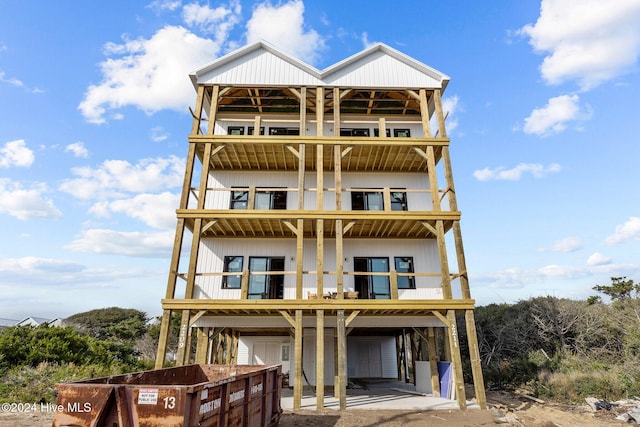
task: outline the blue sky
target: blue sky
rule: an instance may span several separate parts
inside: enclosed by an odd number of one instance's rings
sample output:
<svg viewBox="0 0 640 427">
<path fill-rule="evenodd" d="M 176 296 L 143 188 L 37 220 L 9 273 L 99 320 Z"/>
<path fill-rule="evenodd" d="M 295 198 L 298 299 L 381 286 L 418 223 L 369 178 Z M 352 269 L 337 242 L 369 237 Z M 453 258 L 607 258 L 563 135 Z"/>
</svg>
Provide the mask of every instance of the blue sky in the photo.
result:
<svg viewBox="0 0 640 427">
<path fill-rule="evenodd" d="M 60 317 L 95 308 L 114 306 L 136 308 L 157 316 L 165 290 L 191 119 L 187 108 L 196 101 L 187 73 L 238 47 L 262 39 L 322 70 L 376 42 L 383 42 L 452 77 L 444 96 L 454 172 L 472 294 L 479 305 L 514 301 L 540 295 L 583 299 L 593 294 L 592 287 L 618 275 L 640 280 L 640 167 L 640 73 L 640 0 L 457 1 L 453 2 L 352 0 L 348 1 L 167 1 L 52 2 L 0 0 L 0 318 L 19 319 L 29 316 Z"/>
</svg>

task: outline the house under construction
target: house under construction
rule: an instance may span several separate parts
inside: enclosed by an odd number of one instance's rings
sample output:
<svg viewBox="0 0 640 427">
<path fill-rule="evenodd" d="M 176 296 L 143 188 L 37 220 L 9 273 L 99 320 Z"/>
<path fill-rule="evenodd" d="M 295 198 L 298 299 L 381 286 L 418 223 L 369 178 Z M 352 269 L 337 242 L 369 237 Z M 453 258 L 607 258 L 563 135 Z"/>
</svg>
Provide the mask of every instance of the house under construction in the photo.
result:
<svg viewBox="0 0 640 427">
<path fill-rule="evenodd" d="M 474 301 L 470 295 L 462 237 L 442 101 L 450 77 L 383 44 L 377 44 L 322 71 L 296 59 L 261 41 L 219 58 L 189 75 L 197 92 L 174 244 L 166 293 L 156 367 L 162 368 L 167 357 L 171 315 L 181 317 L 177 365 L 190 363 L 281 364 L 294 393 L 294 409 L 300 408 L 303 388 L 308 383 L 316 388 L 317 408 L 324 408 L 324 390 L 331 389 L 345 409 L 347 381 L 356 378 L 405 379 L 410 369 L 414 376 L 426 375 L 429 390 L 444 394 L 438 372 L 448 368 L 452 395 L 463 410 L 466 404 L 456 314 L 464 314 L 476 400 L 482 409 L 486 404 L 474 319 Z"/>
</svg>

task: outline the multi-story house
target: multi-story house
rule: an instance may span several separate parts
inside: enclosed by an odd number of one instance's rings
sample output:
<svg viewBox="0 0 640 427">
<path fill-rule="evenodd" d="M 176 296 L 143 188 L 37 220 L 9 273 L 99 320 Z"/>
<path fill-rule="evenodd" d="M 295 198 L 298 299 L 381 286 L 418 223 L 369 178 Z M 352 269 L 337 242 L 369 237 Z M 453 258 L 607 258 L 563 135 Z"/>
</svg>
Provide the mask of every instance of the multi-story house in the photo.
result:
<svg viewBox="0 0 640 427">
<path fill-rule="evenodd" d="M 300 407 L 304 384 L 315 386 L 318 409 L 324 406 L 324 389 L 333 388 L 342 408 L 346 406 L 346 382 L 352 378 L 404 378 L 409 363 L 424 361 L 433 392 L 439 393 L 438 361 L 449 361 L 454 395 L 462 409 L 466 406 L 456 314 L 464 314 L 477 401 L 486 406 L 474 320 L 474 304 L 469 291 L 460 224 L 441 98 L 450 77 L 381 43 L 320 71 L 261 41 L 221 57 L 190 75 L 197 93 L 173 252 L 166 295 L 162 302 L 163 318 L 156 367 L 164 366 L 171 316 L 182 316 L 176 363 L 281 363 L 293 387 L 294 409 Z"/>
</svg>

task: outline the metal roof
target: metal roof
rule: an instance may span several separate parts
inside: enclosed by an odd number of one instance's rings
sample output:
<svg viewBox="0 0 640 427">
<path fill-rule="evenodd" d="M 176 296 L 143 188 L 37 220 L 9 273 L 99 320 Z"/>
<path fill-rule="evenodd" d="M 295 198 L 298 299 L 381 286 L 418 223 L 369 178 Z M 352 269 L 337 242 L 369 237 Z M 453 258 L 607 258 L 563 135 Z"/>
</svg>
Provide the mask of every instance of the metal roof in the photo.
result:
<svg viewBox="0 0 640 427">
<path fill-rule="evenodd" d="M 240 86 L 329 86 L 379 88 L 440 88 L 444 90 L 450 79 L 448 76 L 382 43 L 378 43 L 321 71 L 281 51 L 264 41 L 259 41 L 230 53 L 215 60 L 202 68 L 189 73 L 195 88 L 199 84 L 216 84 Z"/>
</svg>

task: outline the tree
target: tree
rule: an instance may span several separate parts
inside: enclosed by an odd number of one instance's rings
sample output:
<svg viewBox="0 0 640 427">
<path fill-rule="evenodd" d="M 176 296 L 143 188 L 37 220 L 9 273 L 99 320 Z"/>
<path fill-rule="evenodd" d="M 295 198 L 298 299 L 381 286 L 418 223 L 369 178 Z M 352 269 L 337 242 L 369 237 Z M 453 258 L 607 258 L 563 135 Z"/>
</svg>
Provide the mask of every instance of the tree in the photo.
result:
<svg viewBox="0 0 640 427">
<path fill-rule="evenodd" d="M 629 299 L 633 297 L 638 297 L 640 293 L 640 284 L 635 284 L 632 279 L 627 280 L 626 276 L 621 277 L 611 277 L 611 285 L 597 285 L 593 287 L 593 289 L 610 297 L 613 302 L 621 302 Z"/>
<path fill-rule="evenodd" d="M 96 339 L 127 343 L 131 344 L 146 333 L 147 329 L 147 318 L 146 313 L 133 309 L 126 309 L 115 307 L 97 309 L 73 315 L 64 320 L 67 323 L 76 326 L 79 330 Z"/>
</svg>

